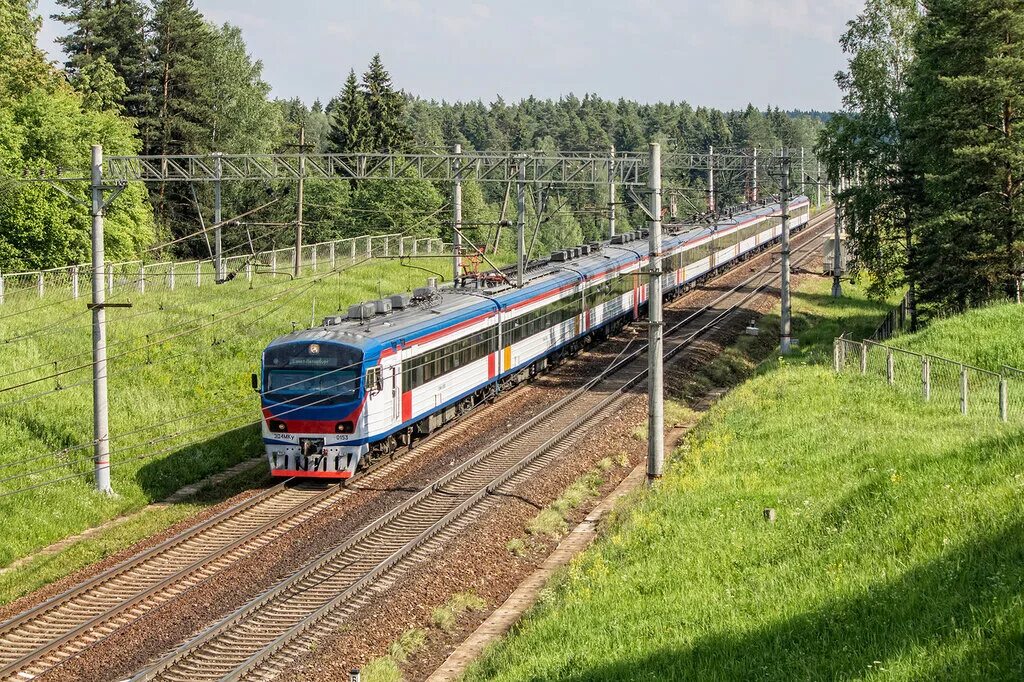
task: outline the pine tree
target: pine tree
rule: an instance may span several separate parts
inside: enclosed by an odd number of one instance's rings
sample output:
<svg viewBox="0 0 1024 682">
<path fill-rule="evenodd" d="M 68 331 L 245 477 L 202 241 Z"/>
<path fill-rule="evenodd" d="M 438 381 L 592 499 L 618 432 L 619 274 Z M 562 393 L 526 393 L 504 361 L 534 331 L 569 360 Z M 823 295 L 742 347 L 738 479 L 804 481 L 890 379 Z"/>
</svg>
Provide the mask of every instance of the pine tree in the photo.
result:
<svg viewBox="0 0 1024 682">
<path fill-rule="evenodd" d="M 112 92 L 120 92 L 112 104 L 134 118 L 140 118 L 146 114 L 149 98 L 146 86 L 146 69 L 149 55 L 145 35 L 145 6 L 138 0 L 57 0 L 57 4 L 67 11 L 51 17 L 68 25 L 71 32 L 58 39 L 68 57 L 65 68 L 77 89 L 99 101 L 105 101 Z M 122 88 L 111 82 L 106 67 L 95 65 L 98 60 L 105 60 L 124 84 Z"/>
<path fill-rule="evenodd" d="M 329 145 L 332 151 L 340 153 L 351 152 L 364 152 L 373 149 L 373 142 L 371 138 L 365 98 L 361 91 L 353 68 L 350 73 L 340 94 L 328 107 L 328 114 L 330 125 L 328 136 Z"/>
<path fill-rule="evenodd" d="M 212 117 L 210 78 L 206 62 L 208 49 L 213 39 L 212 33 L 190 0 L 157 0 L 150 25 L 153 44 L 153 53 L 150 86 L 153 96 L 153 101 L 143 129 L 146 152 L 153 154 L 195 153 L 204 151 L 202 140 L 208 139 L 207 126 Z"/>
<path fill-rule="evenodd" d="M 944 308 L 961 309 L 1005 294 L 1021 301 L 1021 278 L 1024 274 L 1024 135 L 1019 125 L 1024 107 L 1024 8 L 1015 0 L 929 0 L 917 46 L 918 59 L 912 81 L 914 151 L 927 182 L 923 199 L 927 216 L 924 258 L 918 274 L 925 281 L 928 295 Z"/>
<path fill-rule="evenodd" d="M 369 129 L 369 148 L 376 151 L 400 151 L 411 145 L 411 136 L 405 121 L 405 96 L 393 88 L 390 75 L 384 67 L 380 55 L 376 53 L 362 79 L 362 86 Z"/>
</svg>

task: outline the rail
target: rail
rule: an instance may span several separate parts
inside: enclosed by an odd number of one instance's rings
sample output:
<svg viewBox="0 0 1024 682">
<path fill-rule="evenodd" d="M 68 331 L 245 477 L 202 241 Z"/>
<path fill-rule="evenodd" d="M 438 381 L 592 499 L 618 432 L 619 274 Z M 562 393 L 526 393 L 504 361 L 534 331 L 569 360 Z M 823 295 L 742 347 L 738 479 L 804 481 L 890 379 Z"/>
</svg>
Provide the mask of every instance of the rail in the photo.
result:
<svg viewBox="0 0 1024 682">
<path fill-rule="evenodd" d="M 598 423 L 647 374 L 646 343 L 616 359 L 597 376 L 368 525 L 342 543 L 149 665 L 132 678 L 133 682 L 158 679 L 195 681 L 204 679 L 237 680 L 254 675 L 259 669 L 281 670 L 275 659 L 291 656 L 290 647 L 307 647 L 310 635 L 331 629 L 332 614 L 349 609 L 372 582 L 401 570 L 419 549 L 481 507 L 500 487 L 584 437 L 585 425 Z M 686 312 L 666 329 L 666 359 L 671 358 L 780 278 L 774 261 L 695 312 Z M 812 247 L 795 259 L 797 265 L 816 253 L 814 244 L 821 234 L 806 240 Z"/>
<path fill-rule="evenodd" d="M 926 402 L 955 407 L 964 415 L 972 413 L 999 418 L 1003 422 L 1024 420 L 1024 371 L 1004 365 L 998 373 L 948 358 L 894 347 L 870 340 L 860 342 L 842 337 L 834 339 L 833 358 L 834 370 L 838 373 L 854 369 L 862 375 L 884 377 L 887 384 L 895 389 L 918 395 Z"/>
<path fill-rule="evenodd" d="M 333 269 L 340 262 L 352 262 L 366 258 L 389 258 L 397 256 L 449 255 L 452 246 L 438 238 L 408 236 L 398 233 L 377 235 L 367 235 L 305 245 L 301 249 L 301 269 L 315 271 L 322 267 Z M 117 290 L 134 290 L 141 294 L 154 287 L 172 290 L 181 287 L 200 287 L 218 282 L 213 258 L 185 261 L 167 261 L 150 263 L 140 260 L 107 263 L 103 271 L 108 295 Z M 44 298 L 48 292 L 58 290 L 74 299 L 87 295 L 92 286 L 93 270 L 91 264 L 78 264 L 64 267 L 0 274 L 0 305 L 15 298 Z M 294 267 L 294 247 L 224 256 L 222 270 L 226 278 L 252 280 L 254 276 L 290 277 Z"/>
</svg>

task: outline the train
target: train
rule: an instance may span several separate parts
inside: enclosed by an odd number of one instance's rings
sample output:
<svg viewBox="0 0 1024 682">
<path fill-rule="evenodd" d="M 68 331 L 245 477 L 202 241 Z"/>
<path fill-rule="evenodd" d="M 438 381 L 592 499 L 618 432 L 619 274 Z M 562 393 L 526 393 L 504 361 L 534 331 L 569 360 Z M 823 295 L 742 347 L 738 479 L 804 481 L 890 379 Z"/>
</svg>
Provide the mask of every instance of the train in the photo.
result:
<svg viewBox="0 0 1024 682">
<path fill-rule="evenodd" d="M 410 292 L 350 306 L 344 315 L 327 316 L 319 327 L 294 331 L 272 341 L 263 351 L 260 375 L 253 374 L 253 386 L 261 397 L 263 441 L 273 477 L 348 479 L 368 463 L 428 435 L 497 394 L 527 380 L 595 340 L 601 340 L 642 315 L 646 309 L 649 251 L 645 232 L 637 231 L 563 250 L 527 265 L 523 287 L 514 286 L 505 271 L 462 277 L 442 287 L 435 280 Z M 730 216 L 705 225 L 666 226 L 663 238 L 663 293 L 668 299 L 776 242 L 781 234 L 781 204 L 765 202 L 740 207 Z M 809 221 L 810 201 L 800 195 L 789 202 L 790 224 L 794 232 Z"/>
</svg>

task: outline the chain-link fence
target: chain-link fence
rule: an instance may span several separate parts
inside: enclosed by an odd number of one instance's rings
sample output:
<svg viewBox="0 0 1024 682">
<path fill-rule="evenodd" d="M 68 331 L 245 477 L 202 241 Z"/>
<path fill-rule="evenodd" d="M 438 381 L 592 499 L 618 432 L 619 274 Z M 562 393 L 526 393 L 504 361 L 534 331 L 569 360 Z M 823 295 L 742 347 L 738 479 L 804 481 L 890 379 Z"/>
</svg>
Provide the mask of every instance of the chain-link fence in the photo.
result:
<svg viewBox="0 0 1024 682">
<path fill-rule="evenodd" d="M 244 278 L 250 281 L 256 276 L 291 276 L 295 269 L 295 248 L 291 247 L 269 251 L 225 256 L 219 277 L 213 260 L 151 262 L 135 261 L 107 264 L 104 269 L 105 283 L 108 293 L 130 289 L 143 294 L 148 288 L 175 289 L 181 287 L 203 287 L 228 278 Z M 320 243 L 304 245 L 301 250 L 300 273 L 329 272 L 339 267 L 372 258 L 388 258 L 410 256 L 451 255 L 451 244 L 436 238 L 424 238 L 394 234 L 363 236 Z M 28 298 L 42 298 L 55 292 L 73 298 L 88 296 L 92 286 L 93 269 L 90 263 L 59 268 L 15 273 L 0 273 L 0 303 Z"/>
<path fill-rule="evenodd" d="M 1004 366 L 999 373 L 972 366 L 946 358 L 892 347 L 870 340 L 859 342 L 841 337 L 834 340 L 834 369 L 838 372 L 853 371 L 883 379 L 895 389 L 918 395 L 924 401 L 937 403 L 959 411 L 963 414 L 976 413 L 1007 421 L 1011 420 L 1024 421 L 1024 371 Z"/>
<path fill-rule="evenodd" d="M 910 303 L 910 292 L 906 293 L 897 306 L 890 310 L 871 336 L 871 340 L 878 342 L 890 339 L 905 328 L 909 322 Z"/>
</svg>

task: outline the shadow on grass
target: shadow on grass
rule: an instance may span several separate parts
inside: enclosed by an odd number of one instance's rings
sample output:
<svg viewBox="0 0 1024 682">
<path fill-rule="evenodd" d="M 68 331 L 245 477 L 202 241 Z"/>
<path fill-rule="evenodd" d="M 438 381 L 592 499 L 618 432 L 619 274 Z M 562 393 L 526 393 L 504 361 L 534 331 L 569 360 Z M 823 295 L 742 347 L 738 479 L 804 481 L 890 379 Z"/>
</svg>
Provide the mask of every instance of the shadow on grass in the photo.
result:
<svg viewBox="0 0 1024 682">
<path fill-rule="evenodd" d="M 886 662 L 909 654 L 915 648 L 925 646 L 933 650 L 969 635 L 972 645 L 958 660 L 934 663 L 933 670 L 918 679 L 1021 679 L 1024 674 L 1024 639 L 1018 626 L 1024 585 L 1024 525 L 1018 521 L 915 569 L 887 584 L 873 587 L 854 597 L 836 599 L 817 609 L 743 634 L 705 637 L 689 648 L 665 648 L 651 654 L 592 668 L 561 677 L 568 680 L 626 680 L 699 679 L 816 680 L 857 678 L 885 666 Z"/>
<path fill-rule="evenodd" d="M 260 428 L 252 424 L 225 433 L 215 438 L 181 448 L 164 457 L 146 462 L 137 472 L 136 480 L 149 499 L 155 501 L 162 500 L 182 487 L 199 481 L 239 462 L 259 455 L 263 449 Z"/>
</svg>

